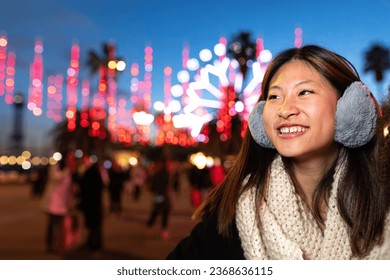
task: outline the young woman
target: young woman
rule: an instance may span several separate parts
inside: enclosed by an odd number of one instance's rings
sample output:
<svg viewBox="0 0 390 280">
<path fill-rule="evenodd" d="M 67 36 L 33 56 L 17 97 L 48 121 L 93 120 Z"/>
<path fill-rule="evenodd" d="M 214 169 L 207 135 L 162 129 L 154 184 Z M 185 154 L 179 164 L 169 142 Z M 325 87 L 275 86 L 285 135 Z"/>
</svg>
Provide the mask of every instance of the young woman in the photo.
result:
<svg viewBox="0 0 390 280">
<path fill-rule="evenodd" d="M 262 94 L 249 119 L 249 127 L 235 165 L 220 186 L 211 193 L 194 215 L 203 219 L 183 241 L 168 255 L 167 259 L 390 259 L 390 228 L 388 175 L 384 171 L 389 162 L 388 157 L 383 157 L 387 162 L 379 159 L 384 147 L 381 137 L 381 129 L 377 124 L 381 114 L 380 108 L 367 88 L 362 84 L 354 67 L 343 57 L 319 46 L 310 45 L 300 48 L 288 49 L 279 54 L 268 67 L 262 83 Z"/>
<path fill-rule="evenodd" d="M 42 203 L 45 211 L 47 213 L 48 219 L 46 234 L 46 248 L 48 253 L 62 253 L 66 248 L 65 235 L 64 237 L 63 226 L 65 217 L 69 214 L 75 201 L 75 186 L 72 180 L 72 174 L 74 158 L 72 153 L 66 153 L 62 159 L 55 165 L 51 165 L 48 170 L 48 176 L 44 194 L 42 199 Z"/>
</svg>

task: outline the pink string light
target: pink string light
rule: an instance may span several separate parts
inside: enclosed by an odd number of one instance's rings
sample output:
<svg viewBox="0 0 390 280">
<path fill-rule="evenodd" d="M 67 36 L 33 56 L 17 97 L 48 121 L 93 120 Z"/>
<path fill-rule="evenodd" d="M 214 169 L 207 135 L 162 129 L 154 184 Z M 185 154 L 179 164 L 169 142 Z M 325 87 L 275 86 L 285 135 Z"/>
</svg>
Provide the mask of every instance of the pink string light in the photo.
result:
<svg viewBox="0 0 390 280">
<path fill-rule="evenodd" d="M 63 80 L 64 80 L 62 75 L 51 75 L 48 77 L 47 96 L 47 108 L 46 115 L 49 119 L 53 119 L 56 122 L 60 122 L 62 119 L 62 100 Z"/>
<path fill-rule="evenodd" d="M 5 35 L 1 35 L 3 36 L 0 36 L 0 96 L 4 95 L 5 93 L 5 85 L 6 69 L 7 49 L 8 41 L 6 36 Z"/>
<path fill-rule="evenodd" d="M 300 28 L 296 28 L 294 34 L 295 34 L 294 45 L 296 48 L 300 48 L 302 46 L 302 42 L 303 30 Z"/>
<path fill-rule="evenodd" d="M 74 131 L 76 127 L 76 106 L 78 101 L 77 90 L 78 83 L 79 61 L 79 54 L 80 50 L 78 44 L 73 44 L 71 48 L 71 56 L 70 63 L 69 67 L 67 71 L 67 110 L 66 114 L 68 125 L 67 123 L 67 127 L 69 131 Z"/>
<path fill-rule="evenodd" d="M 5 103 L 8 104 L 13 104 L 14 100 L 14 94 L 15 78 L 14 80 L 15 74 L 15 70 L 16 54 L 13 52 L 9 52 L 7 59 L 6 73 L 5 86 Z"/>
<path fill-rule="evenodd" d="M 43 42 L 40 40 L 36 40 L 34 48 L 34 58 L 33 62 L 30 66 L 30 83 L 27 108 L 36 116 L 42 115 L 42 97 L 43 85 L 42 81 L 43 77 L 43 58 L 42 56 L 44 48 L 43 47 Z"/>
</svg>

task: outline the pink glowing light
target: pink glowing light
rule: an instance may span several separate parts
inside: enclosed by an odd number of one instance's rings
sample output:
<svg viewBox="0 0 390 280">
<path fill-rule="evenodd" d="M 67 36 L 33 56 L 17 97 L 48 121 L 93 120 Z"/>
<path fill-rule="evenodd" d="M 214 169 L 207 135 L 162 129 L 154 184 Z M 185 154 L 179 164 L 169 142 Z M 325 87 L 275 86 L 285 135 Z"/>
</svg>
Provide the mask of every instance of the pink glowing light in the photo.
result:
<svg viewBox="0 0 390 280">
<path fill-rule="evenodd" d="M 111 139 L 114 143 L 117 139 L 117 134 L 116 113 L 116 109 L 117 103 L 116 105 L 117 84 L 115 80 L 116 70 L 115 66 L 110 68 L 108 65 L 107 74 L 107 84 L 108 86 L 106 96 L 106 101 L 108 109 L 108 129 L 111 134 Z M 116 56 L 115 51 L 115 45 L 111 44 L 108 47 L 108 61 L 110 62 L 115 61 Z"/>
<path fill-rule="evenodd" d="M 30 83 L 28 101 L 29 106 L 27 107 L 32 111 L 35 116 L 40 116 L 42 113 L 42 94 L 43 88 L 42 84 L 43 74 L 43 56 L 42 58 L 43 50 L 43 42 L 40 40 L 36 40 L 34 48 L 34 58 L 33 62 L 30 66 Z"/>
<path fill-rule="evenodd" d="M 145 63 L 144 61 L 145 71 L 144 75 L 145 91 L 143 96 L 144 98 L 144 107 L 147 112 L 150 112 L 151 104 L 152 84 L 152 77 L 153 61 L 153 57 L 152 55 L 153 51 L 152 47 L 148 46 L 145 49 Z"/>
<path fill-rule="evenodd" d="M 60 122 L 62 119 L 62 100 L 63 80 L 64 80 L 62 75 L 51 75 L 48 77 L 47 96 L 47 108 L 46 115 L 49 119 L 53 119 L 56 122 Z"/>
<path fill-rule="evenodd" d="M 170 101 L 171 101 L 171 84 L 172 72 L 172 68 L 168 66 L 164 68 L 164 105 L 167 106 L 168 106 Z"/>
<path fill-rule="evenodd" d="M 16 54 L 13 52 L 9 52 L 7 59 L 6 73 L 5 88 L 5 103 L 8 104 L 12 104 L 14 101 L 14 94 L 15 80 L 14 78 L 15 74 L 15 70 Z"/>
<path fill-rule="evenodd" d="M 78 83 L 79 61 L 79 54 L 80 50 L 78 44 L 74 43 L 71 48 L 71 57 L 68 70 L 67 71 L 67 111 L 66 116 L 68 124 L 67 127 L 69 131 L 74 131 L 76 127 L 76 107 L 78 100 L 77 91 Z"/>
<path fill-rule="evenodd" d="M 5 35 L 1 35 L 3 36 L 0 36 L 0 96 L 4 95 L 5 93 L 5 86 L 6 70 L 7 50 L 8 41 L 6 36 Z"/>
<path fill-rule="evenodd" d="M 303 30 L 300 28 L 296 28 L 294 34 L 295 34 L 294 45 L 296 48 L 300 48 L 302 45 Z"/>
</svg>

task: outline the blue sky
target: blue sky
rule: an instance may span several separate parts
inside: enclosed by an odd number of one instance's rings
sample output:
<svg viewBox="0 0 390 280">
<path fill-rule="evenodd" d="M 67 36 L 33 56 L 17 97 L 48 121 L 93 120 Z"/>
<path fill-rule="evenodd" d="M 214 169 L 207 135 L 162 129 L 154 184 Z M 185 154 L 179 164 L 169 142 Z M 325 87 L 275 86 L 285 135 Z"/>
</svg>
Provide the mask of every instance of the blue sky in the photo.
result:
<svg viewBox="0 0 390 280">
<path fill-rule="evenodd" d="M 275 54 L 286 48 L 293 47 L 295 27 L 303 28 L 303 44 L 319 44 L 341 54 L 351 61 L 379 99 L 383 96 L 374 81 L 372 74 L 367 75 L 363 73 L 364 53 L 372 44 L 377 42 L 390 47 L 390 0 L 377 0 L 373 1 L 359 0 L 352 1 L 342 0 L 314 1 L 310 0 L 280 1 L 251 0 L 243 1 L 224 0 L 220 1 L 205 0 L 189 1 L 181 0 L 151 1 L 115 0 L 108 1 L 90 0 L 39 0 L 2 0 L 0 12 L 0 32 L 5 33 L 9 41 L 8 50 L 16 53 L 16 65 L 15 90 L 27 94 L 29 80 L 28 71 L 33 58 L 33 48 L 36 37 L 43 38 L 44 50 L 43 54 L 45 78 L 51 74 L 65 74 L 69 64 L 70 48 L 75 40 L 80 46 L 80 78 L 87 77 L 89 72 L 84 63 L 88 51 L 92 49 L 100 52 L 102 42 L 112 42 L 116 44 L 117 54 L 125 59 L 128 66 L 132 63 L 143 64 L 144 48 L 149 45 L 153 48 L 153 71 L 152 75 L 153 89 L 152 95 L 153 101 L 162 100 L 163 69 L 167 66 L 172 67 L 174 76 L 181 68 L 181 52 L 186 43 L 190 49 L 190 57 L 196 57 L 201 49 L 208 48 L 212 49 L 221 36 L 229 39 L 240 31 L 249 31 L 254 39 L 261 37 L 264 41 L 264 47 Z M 54 123 L 43 116 L 35 117 L 28 111 L 24 110 L 25 146 L 49 146 L 48 132 Z M 8 146 L 13 120 L 12 108 L 0 96 L 0 118 L 3 123 L 0 139 L 0 152 Z M 128 92 L 130 75 L 123 72 L 119 79 L 119 90 Z M 384 84 L 389 84 L 389 73 Z"/>
</svg>

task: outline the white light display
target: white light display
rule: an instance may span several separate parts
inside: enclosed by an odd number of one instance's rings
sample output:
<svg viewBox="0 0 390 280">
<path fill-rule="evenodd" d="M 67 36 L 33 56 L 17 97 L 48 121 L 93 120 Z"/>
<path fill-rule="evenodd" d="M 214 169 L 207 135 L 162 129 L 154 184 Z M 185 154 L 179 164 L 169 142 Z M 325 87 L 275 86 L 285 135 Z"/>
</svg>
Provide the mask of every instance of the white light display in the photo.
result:
<svg viewBox="0 0 390 280">
<path fill-rule="evenodd" d="M 184 106 L 182 110 L 183 114 L 174 116 L 174 126 L 178 128 L 190 128 L 192 137 L 196 138 L 199 134 L 203 126 L 213 119 L 213 115 L 210 110 L 215 112 L 215 109 L 220 109 L 223 104 L 222 99 L 226 95 L 225 90 L 228 86 L 233 86 L 235 91 L 242 94 L 242 102 L 236 104 L 235 108 L 238 113 L 251 111 L 260 94 L 259 90 L 267 64 L 272 58 L 272 54 L 267 50 L 263 50 L 257 60 L 248 64 L 248 69 L 250 80 L 243 86 L 243 76 L 239 69 L 239 65 L 236 60 L 225 57 L 226 53 L 226 44 L 219 43 L 214 46 L 214 54 L 219 58 L 210 63 L 213 58 L 213 53 L 207 49 L 203 49 L 199 54 L 200 60 L 207 63 L 201 67 L 192 76 L 193 81 L 189 82 L 185 92 L 189 100 Z M 191 80 L 189 72 L 183 70 L 178 73 L 178 78 L 179 82 L 184 83 Z M 172 97 L 179 97 L 183 95 L 183 87 L 179 85 L 173 85 L 171 91 Z M 197 68 L 193 66 L 199 60 L 192 58 L 187 61 L 188 70 Z M 248 112 L 242 116 L 246 120 L 248 116 Z"/>
</svg>

